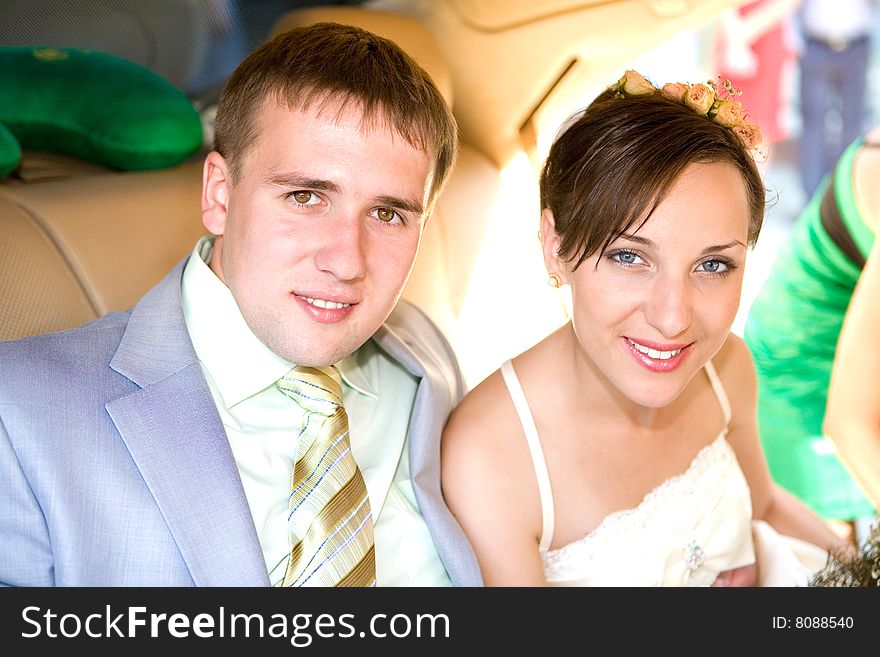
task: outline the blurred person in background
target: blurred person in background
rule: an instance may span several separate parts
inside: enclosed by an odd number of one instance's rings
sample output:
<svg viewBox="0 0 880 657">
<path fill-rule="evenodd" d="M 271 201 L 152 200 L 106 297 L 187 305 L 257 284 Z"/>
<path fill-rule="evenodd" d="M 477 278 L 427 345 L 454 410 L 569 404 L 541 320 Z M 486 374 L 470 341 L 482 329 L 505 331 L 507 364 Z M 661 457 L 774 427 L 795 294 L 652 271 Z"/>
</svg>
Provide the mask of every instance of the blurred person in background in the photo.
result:
<svg viewBox="0 0 880 657">
<path fill-rule="evenodd" d="M 851 144 L 844 152 L 831 176 L 822 182 L 779 251 L 770 273 L 749 311 L 743 336 L 753 355 L 759 384 L 758 417 L 761 439 L 773 479 L 832 522 L 842 535 L 857 541 L 876 511 L 838 459 L 834 445 L 823 432 L 827 393 L 841 325 L 874 238 L 880 215 L 880 189 L 875 182 L 880 176 L 880 131 L 876 128 Z M 863 378 L 854 383 L 877 395 L 871 379 Z"/>
<path fill-rule="evenodd" d="M 845 317 L 832 370 L 824 427 L 827 434 L 833 441 L 843 462 L 863 489 L 875 509 L 880 508 L 880 398 L 876 386 L 865 383 L 880 380 L 880 351 L 875 344 L 880 318 L 880 242 L 875 241 Z"/>
<path fill-rule="evenodd" d="M 790 89 L 797 62 L 792 20 L 793 12 L 800 6 L 801 0 L 759 0 L 725 10 L 720 17 L 716 47 L 716 67 L 721 79 L 726 79 L 748 99 L 750 118 L 761 127 L 764 143 L 769 145 L 787 138 L 789 134 L 786 116 L 791 104 Z"/>
<path fill-rule="evenodd" d="M 859 137 L 865 128 L 867 87 L 870 54 L 875 26 L 875 10 L 878 0 L 803 0 L 799 16 L 799 25 L 802 41 L 799 61 L 800 77 L 800 109 L 802 124 L 799 158 L 799 169 L 804 190 L 808 198 L 814 194 L 823 176 L 831 170 L 846 146 Z M 839 123 L 828 119 L 839 116 Z"/>
</svg>

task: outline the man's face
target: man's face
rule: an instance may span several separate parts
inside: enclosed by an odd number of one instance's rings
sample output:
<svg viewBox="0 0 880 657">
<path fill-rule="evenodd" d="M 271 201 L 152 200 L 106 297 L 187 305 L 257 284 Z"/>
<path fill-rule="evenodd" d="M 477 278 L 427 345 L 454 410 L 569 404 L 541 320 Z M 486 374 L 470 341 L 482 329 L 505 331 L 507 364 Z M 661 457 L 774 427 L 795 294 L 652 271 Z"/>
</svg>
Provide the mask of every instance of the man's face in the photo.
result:
<svg viewBox="0 0 880 657">
<path fill-rule="evenodd" d="M 335 102 L 313 103 L 307 111 L 293 110 L 267 101 L 257 116 L 258 137 L 244 155 L 234 184 L 226 162 L 218 153 L 209 154 L 204 168 L 203 223 L 216 237 L 210 268 L 226 283 L 251 331 L 274 352 L 292 363 L 316 366 L 329 365 L 354 352 L 375 332 L 391 312 L 411 271 L 422 233 L 432 161 L 430 155 L 415 148 L 379 120 L 362 126 L 360 109 L 352 102 L 344 110 Z"/>
</svg>

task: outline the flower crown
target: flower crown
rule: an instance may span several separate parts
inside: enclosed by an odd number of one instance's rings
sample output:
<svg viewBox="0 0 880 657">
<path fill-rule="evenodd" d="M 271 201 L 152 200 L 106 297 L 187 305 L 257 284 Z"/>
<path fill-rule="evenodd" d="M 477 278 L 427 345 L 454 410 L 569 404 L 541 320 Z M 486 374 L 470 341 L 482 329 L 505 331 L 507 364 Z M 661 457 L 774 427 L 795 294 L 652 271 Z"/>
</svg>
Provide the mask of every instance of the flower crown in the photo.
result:
<svg viewBox="0 0 880 657">
<path fill-rule="evenodd" d="M 714 82 L 689 84 L 678 82 L 665 84 L 659 89 L 638 72 L 633 70 L 627 70 L 623 75 L 610 89 L 617 92 L 619 97 L 630 97 L 655 93 L 659 90 L 664 96 L 681 103 L 718 124 L 730 129 L 753 154 L 758 152 L 762 142 L 762 136 L 759 126 L 748 119 L 742 104 L 733 97 L 742 93 L 734 88 L 728 79 L 722 85 L 721 91 Z"/>
</svg>

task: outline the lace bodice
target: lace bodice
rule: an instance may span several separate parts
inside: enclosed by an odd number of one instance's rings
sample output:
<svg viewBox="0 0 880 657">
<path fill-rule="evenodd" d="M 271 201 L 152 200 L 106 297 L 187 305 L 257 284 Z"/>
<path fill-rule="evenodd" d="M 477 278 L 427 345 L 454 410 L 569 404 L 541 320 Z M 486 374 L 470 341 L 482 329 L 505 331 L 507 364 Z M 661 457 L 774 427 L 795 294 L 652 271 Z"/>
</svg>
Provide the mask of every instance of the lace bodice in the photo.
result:
<svg viewBox="0 0 880 657">
<path fill-rule="evenodd" d="M 551 586 L 701 586 L 711 584 L 720 572 L 753 563 L 755 558 L 752 540 L 750 491 L 732 449 L 726 441 L 726 427 L 714 441 L 699 451 L 685 471 L 665 481 L 649 492 L 637 507 L 610 514 L 588 535 L 558 549 L 548 549 L 554 527 L 552 499 L 548 475 L 536 429 L 524 397 L 512 366 L 508 361 L 501 369 L 529 440 L 541 492 L 544 523 L 541 551 L 546 579 Z M 714 371 L 709 370 L 708 374 L 729 422 L 729 405 Z"/>
<path fill-rule="evenodd" d="M 590 534 L 559 549 L 541 551 L 547 581 L 554 585 L 633 586 L 677 586 L 710 585 L 720 572 L 754 562 L 751 534 L 751 507 L 749 489 L 724 432 L 699 452 L 685 472 L 667 480 L 648 493 L 637 507 L 611 514 Z"/>
</svg>

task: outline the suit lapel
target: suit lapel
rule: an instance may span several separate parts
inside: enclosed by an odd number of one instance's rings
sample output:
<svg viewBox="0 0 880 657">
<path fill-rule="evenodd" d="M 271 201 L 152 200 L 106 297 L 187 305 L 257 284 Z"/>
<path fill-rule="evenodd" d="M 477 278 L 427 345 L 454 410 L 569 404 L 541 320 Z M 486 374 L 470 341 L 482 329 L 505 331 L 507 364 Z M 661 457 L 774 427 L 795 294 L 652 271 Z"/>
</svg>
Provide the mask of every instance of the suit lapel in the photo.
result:
<svg viewBox="0 0 880 657">
<path fill-rule="evenodd" d="M 462 396 L 464 385 L 455 364 L 455 359 L 450 347 L 438 336 L 436 328 L 419 312 L 401 302 L 388 320 L 373 337 L 377 344 L 419 380 L 407 434 L 411 477 L 418 504 L 442 560 L 454 584 L 472 586 L 482 582 L 476 559 L 466 538 L 443 500 L 440 484 L 440 435 L 449 413 Z"/>
<path fill-rule="evenodd" d="M 108 403 L 106 407 L 162 513 L 196 584 L 205 586 L 236 585 L 268 585 L 268 577 L 259 542 L 234 458 L 220 419 L 192 347 L 182 314 L 179 293 L 183 261 L 134 308 L 125 335 L 110 366 L 140 386 L 139 390 Z"/>
<path fill-rule="evenodd" d="M 409 330 L 400 320 L 401 311 L 397 310 L 374 336 L 377 344 L 419 380 L 407 434 L 409 440 L 410 466 L 414 483 L 419 484 L 423 475 L 431 482 L 435 477 L 439 483 L 439 435 L 449 413 L 462 394 L 463 383 L 448 364 L 450 356 L 445 359 L 438 358 L 424 343 L 426 335 L 414 340 Z M 431 331 L 437 330 L 430 326 Z"/>
<path fill-rule="evenodd" d="M 413 432 L 427 426 L 442 426 L 453 404 L 451 386 L 445 384 L 442 373 L 424 362 L 425 354 L 418 354 L 419 348 L 417 343 L 407 340 L 408 334 L 385 323 L 373 337 L 380 346 L 409 372 L 419 379 L 418 387 L 407 434 L 407 438 L 413 438 Z M 426 458 L 430 459 L 430 455 L 422 453 L 426 441 L 416 435 L 416 440 L 410 440 L 410 457 L 419 462 Z"/>
<path fill-rule="evenodd" d="M 438 408 L 444 406 L 443 394 L 448 395 L 448 389 L 439 390 L 439 400 L 432 395 L 437 386 L 433 384 L 433 375 L 428 372 L 409 344 L 390 326 L 385 323 L 373 337 L 378 346 L 417 380 L 415 396 L 410 418 L 406 425 L 406 431 L 372 435 L 370 444 L 362 442 L 355 448 L 356 452 L 360 449 L 369 451 L 371 465 L 363 471 L 370 495 L 370 503 L 377 517 L 381 515 L 383 507 L 399 464 L 399 457 L 407 439 L 412 437 L 415 427 L 424 426 L 422 421 L 414 421 L 415 417 L 427 414 L 432 415 Z M 425 442 L 424 437 L 417 432 L 416 448 L 420 450 Z M 360 417 L 359 421 L 370 422 L 368 418 Z M 417 458 L 421 462 L 425 457 L 420 453 Z M 410 453 L 414 442 L 410 439 Z M 384 401 L 389 404 L 394 402 Z"/>
</svg>

